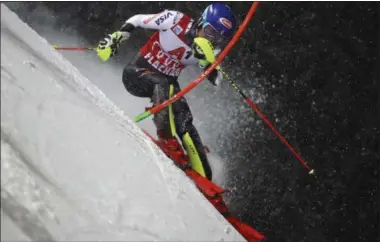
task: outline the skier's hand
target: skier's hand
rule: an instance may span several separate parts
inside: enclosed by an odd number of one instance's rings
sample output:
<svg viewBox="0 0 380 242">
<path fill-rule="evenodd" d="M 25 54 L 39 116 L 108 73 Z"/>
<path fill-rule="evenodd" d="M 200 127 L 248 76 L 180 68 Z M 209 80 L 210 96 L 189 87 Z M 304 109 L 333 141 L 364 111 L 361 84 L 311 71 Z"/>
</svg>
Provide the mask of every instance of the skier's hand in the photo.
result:
<svg viewBox="0 0 380 242">
<path fill-rule="evenodd" d="M 220 71 L 216 69 L 215 69 L 209 74 L 208 79 L 214 86 L 218 86 L 223 79 L 223 73 Z M 211 64 L 209 64 L 203 69 L 206 70 L 207 70 Z"/>
<path fill-rule="evenodd" d="M 218 66 L 209 74 L 208 79 L 214 86 L 218 86 L 223 79 L 223 73 L 219 70 L 221 70 L 220 66 Z M 202 71 L 206 71 L 211 65 L 212 64 L 205 60 L 199 60 L 198 65 L 198 66 L 204 70 Z"/>
<path fill-rule="evenodd" d="M 100 41 L 98 46 L 96 50 L 99 57 L 101 60 L 106 61 L 111 57 L 117 54 L 117 53 L 120 43 L 129 38 L 130 34 L 131 33 L 127 32 L 117 31 Z"/>
</svg>

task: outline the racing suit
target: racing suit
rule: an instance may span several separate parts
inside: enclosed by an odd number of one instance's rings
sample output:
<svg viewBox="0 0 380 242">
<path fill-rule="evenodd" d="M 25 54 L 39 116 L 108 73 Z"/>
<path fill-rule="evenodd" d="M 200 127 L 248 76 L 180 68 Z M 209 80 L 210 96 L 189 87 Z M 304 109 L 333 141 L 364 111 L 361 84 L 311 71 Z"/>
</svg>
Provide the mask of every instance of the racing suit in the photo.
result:
<svg viewBox="0 0 380 242">
<path fill-rule="evenodd" d="M 192 49 L 193 41 L 197 34 L 196 25 L 193 20 L 187 15 L 177 11 L 166 10 L 158 14 L 140 14 L 129 18 L 121 28 L 120 32 L 129 34 L 137 27 L 157 30 L 150 38 L 140 49 L 139 54 L 135 61 L 124 68 L 122 79 L 126 90 L 134 96 L 150 98 L 154 106 L 164 101 L 169 99 L 169 90 L 170 86 L 174 87 L 174 93 L 180 92 L 180 87 L 177 79 L 183 69 L 189 65 L 199 65 L 199 59 L 195 57 Z M 187 152 L 193 152 L 194 156 L 193 160 L 199 160 L 196 171 L 210 180 L 212 179 L 212 173 L 206 153 L 200 137 L 196 129 L 193 124 L 193 117 L 186 98 L 182 97 L 172 104 L 177 135 L 181 138 L 182 143 Z M 166 108 L 153 116 L 159 138 L 165 139 L 172 135 L 169 130 L 169 121 L 168 108 Z M 221 75 L 217 70 L 210 74 L 209 79 L 215 86 L 221 81 Z M 193 143 L 193 149 L 189 150 L 191 146 L 185 143 Z M 221 52 L 216 48 L 215 55 Z M 194 161 L 189 161 L 193 165 Z M 204 68 L 207 66 L 199 66 Z"/>
</svg>

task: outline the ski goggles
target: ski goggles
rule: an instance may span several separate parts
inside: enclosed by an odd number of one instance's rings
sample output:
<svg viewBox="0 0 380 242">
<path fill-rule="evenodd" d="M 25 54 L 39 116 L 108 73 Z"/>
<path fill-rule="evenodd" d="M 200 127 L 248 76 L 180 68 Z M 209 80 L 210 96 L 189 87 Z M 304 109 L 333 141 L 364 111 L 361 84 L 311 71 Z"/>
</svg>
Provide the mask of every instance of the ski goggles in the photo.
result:
<svg viewBox="0 0 380 242">
<path fill-rule="evenodd" d="M 221 45 L 222 46 L 226 44 L 228 40 L 228 37 L 225 36 L 219 32 L 208 23 L 206 22 L 205 21 L 202 25 L 202 27 L 205 37 L 212 42 L 217 45 Z"/>
</svg>

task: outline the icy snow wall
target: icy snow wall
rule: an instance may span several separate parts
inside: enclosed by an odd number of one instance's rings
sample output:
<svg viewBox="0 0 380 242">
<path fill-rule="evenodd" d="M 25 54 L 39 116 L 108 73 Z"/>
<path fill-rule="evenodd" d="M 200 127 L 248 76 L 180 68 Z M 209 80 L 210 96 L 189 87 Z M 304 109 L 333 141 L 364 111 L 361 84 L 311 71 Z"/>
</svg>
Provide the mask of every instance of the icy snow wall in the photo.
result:
<svg viewBox="0 0 380 242">
<path fill-rule="evenodd" d="M 1 220 L 1 240 L 32 240 L 37 241 L 98 240 L 107 241 L 126 240 L 196 241 L 245 240 L 225 220 L 199 192 L 189 179 L 144 135 L 142 131 L 113 104 L 88 80 L 59 53 L 55 52 L 49 44 L 2 4 L 1 9 Z"/>
</svg>

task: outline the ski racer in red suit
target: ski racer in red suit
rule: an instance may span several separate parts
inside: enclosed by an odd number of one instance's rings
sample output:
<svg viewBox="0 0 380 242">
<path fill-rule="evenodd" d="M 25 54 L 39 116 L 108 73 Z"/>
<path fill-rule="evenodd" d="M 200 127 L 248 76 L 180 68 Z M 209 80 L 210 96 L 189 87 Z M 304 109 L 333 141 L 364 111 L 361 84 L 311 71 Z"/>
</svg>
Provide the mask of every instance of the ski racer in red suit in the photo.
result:
<svg viewBox="0 0 380 242">
<path fill-rule="evenodd" d="M 120 43 L 128 39 L 131 33 L 137 28 L 153 29 L 157 30 L 144 45 L 140 48 L 139 55 L 133 63 L 125 67 L 122 78 L 125 87 L 129 93 L 138 97 L 150 98 L 154 106 L 168 100 L 170 86 L 174 87 L 174 93 L 180 92 L 180 88 L 177 79 L 183 69 L 189 65 L 197 65 L 204 70 L 211 64 L 206 61 L 202 51 L 194 43 L 194 37 L 204 37 L 214 45 L 214 56 L 218 55 L 233 35 L 236 25 L 235 17 L 229 7 L 220 3 L 214 3 L 207 7 L 199 20 L 195 21 L 185 14 L 177 11 L 167 10 L 157 14 L 138 14 L 128 19 L 120 29 L 100 42 L 97 50 L 100 58 L 101 51 L 109 50 L 109 55 L 103 59 L 107 59 L 111 56 L 115 55 Z M 211 180 L 212 172 L 200 137 L 192 122 L 193 120 L 192 114 L 185 98 L 183 97 L 172 104 L 177 135 L 181 138 L 182 143 L 187 152 L 194 153 L 190 158 L 190 163 L 195 171 Z M 168 107 L 154 115 L 154 122 L 157 128 L 158 138 L 164 140 L 173 137 L 169 129 L 169 120 Z M 215 70 L 209 75 L 208 80 L 216 87 L 223 78 L 221 71 Z"/>
</svg>

